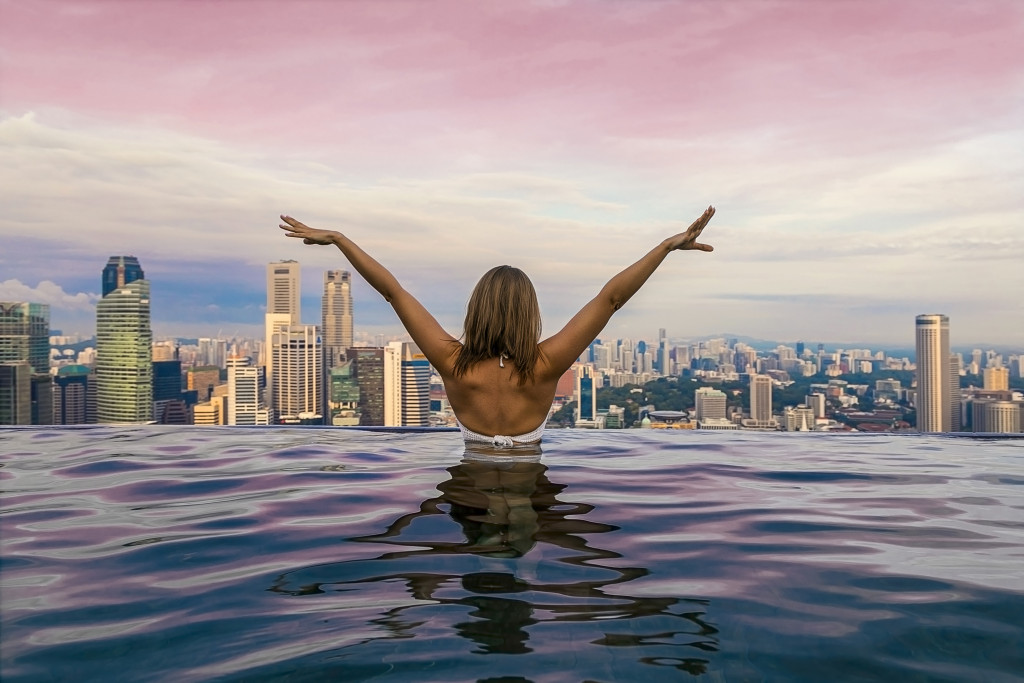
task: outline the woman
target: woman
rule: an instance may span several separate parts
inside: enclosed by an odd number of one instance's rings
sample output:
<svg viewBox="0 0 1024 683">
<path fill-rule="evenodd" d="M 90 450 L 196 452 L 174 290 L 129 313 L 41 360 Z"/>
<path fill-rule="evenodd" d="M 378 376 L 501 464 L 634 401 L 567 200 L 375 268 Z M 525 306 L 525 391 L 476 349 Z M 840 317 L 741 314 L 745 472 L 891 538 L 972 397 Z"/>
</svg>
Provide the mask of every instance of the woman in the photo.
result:
<svg viewBox="0 0 1024 683">
<path fill-rule="evenodd" d="M 354 268 L 392 305 L 409 334 L 443 380 L 447 395 L 467 443 L 490 443 L 499 448 L 540 443 L 558 380 L 597 336 L 613 314 L 634 295 L 671 251 L 678 250 L 713 251 L 712 246 L 695 241 L 716 211 L 711 207 L 684 232 L 666 239 L 638 261 L 618 274 L 556 334 L 540 342 L 541 317 L 533 284 L 521 270 L 501 265 L 487 272 L 476 285 L 468 304 L 462 343 L 447 333 L 424 307 L 387 270 L 346 236 L 336 231 L 313 229 L 290 217 L 281 215 L 286 236 L 302 239 L 305 244 L 336 245 Z"/>
</svg>

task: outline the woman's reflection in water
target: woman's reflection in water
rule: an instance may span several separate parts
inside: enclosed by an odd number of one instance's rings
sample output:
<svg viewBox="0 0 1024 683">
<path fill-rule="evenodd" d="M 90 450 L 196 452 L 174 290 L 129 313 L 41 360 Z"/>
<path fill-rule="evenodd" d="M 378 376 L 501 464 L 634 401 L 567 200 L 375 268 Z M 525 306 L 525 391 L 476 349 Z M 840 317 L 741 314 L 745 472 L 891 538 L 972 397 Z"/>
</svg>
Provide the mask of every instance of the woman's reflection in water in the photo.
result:
<svg viewBox="0 0 1024 683">
<path fill-rule="evenodd" d="M 346 568 L 331 578 L 331 567 L 341 570 L 345 562 L 283 574 L 271 590 L 295 595 L 321 593 L 373 582 L 402 580 L 416 601 L 471 607 L 474 620 L 453 624 L 459 634 L 477 644 L 476 653 L 530 653 L 528 627 L 541 621 L 570 622 L 602 622 L 601 637 L 589 642 L 606 646 L 688 646 L 705 653 L 717 651 L 716 629 L 703 619 L 708 601 L 673 597 L 629 596 L 621 585 L 611 594 L 605 589 L 648 575 L 647 568 L 615 566 L 600 561 L 621 558 L 621 553 L 592 546 L 585 536 L 616 531 L 619 527 L 583 519 L 595 506 L 558 499 L 567 487 L 548 480 L 548 467 L 540 462 L 540 449 L 531 454 L 511 456 L 467 448 L 463 461 L 447 470 L 451 478 L 437 486 L 440 495 L 421 502 L 418 510 L 398 518 L 381 533 L 348 539 L 352 541 L 403 547 L 367 561 L 382 569 L 400 569 L 410 557 L 468 555 L 499 560 L 492 566 L 461 574 L 422 570 L 429 562 L 416 563 L 417 571 L 392 571 L 382 575 Z M 464 542 L 402 537 L 417 519 L 446 514 L 461 526 Z M 580 569 L 544 572 L 556 576 L 578 575 L 571 581 L 542 581 L 535 577 L 536 561 L 529 556 L 537 544 L 549 544 L 566 551 L 557 561 Z M 393 607 L 373 622 L 401 637 L 411 637 L 420 622 L 402 615 L 417 604 Z M 694 673 L 703 673 L 707 663 L 702 657 L 640 657 L 646 663 L 672 666 Z M 649 633 L 640 632 L 646 622 L 635 622 L 616 633 L 609 621 L 642 619 L 660 627 Z M 461 597 L 446 597 L 455 581 L 467 594 Z"/>
</svg>

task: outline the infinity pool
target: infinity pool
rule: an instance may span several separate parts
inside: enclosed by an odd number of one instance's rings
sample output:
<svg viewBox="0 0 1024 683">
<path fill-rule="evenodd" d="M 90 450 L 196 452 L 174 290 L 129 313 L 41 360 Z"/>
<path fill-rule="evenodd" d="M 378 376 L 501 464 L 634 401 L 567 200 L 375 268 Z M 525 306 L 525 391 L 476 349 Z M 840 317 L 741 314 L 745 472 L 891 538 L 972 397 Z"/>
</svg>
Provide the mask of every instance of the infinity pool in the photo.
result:
<svg viewBox="0 0 1024 683">
<path fill-rule="evenodd" d="M 1024 681 L 1024 440 L 900 435 L 739 434 L 718 432 L 554 431 L 545 436 L 543 456 L 510 463 L 465 451 L 457 432 L 379 432 L 342 429 L 92 427 L 0 430 L 0 607 L 0 676 L 5 681 L 371 680 L 376 681 L 825 681 Z"/>
</svg>

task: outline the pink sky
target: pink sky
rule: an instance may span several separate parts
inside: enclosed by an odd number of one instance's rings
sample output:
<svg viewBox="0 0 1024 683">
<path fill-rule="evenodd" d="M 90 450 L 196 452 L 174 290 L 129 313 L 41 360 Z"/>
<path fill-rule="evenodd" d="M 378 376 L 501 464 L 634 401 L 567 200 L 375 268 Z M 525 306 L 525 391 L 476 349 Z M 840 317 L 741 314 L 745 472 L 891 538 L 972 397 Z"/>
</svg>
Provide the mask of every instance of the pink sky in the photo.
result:
<svg viewBox="0 0 1024 683">
<path fill-rule="evenodd" d="M 969 220 L 972 240 L 1000 260 L 1024 254 L 1018 231 L 1024 211 L 1019 145 L 1024 137 L 1024 3 L 1014 0 L 987 2 L 492 2 L 6 2 L 0 0 L 0 115 L 12 128 L 4 140 L 45 181 L 44 148 L 91 149 L 96 164 L 87 166 L 90 183 L 108 178 L 112 198 L 125 161 L 115 150 L 140 150 L 176 135 L 170 146 L 216 144 L 226 165 L 256 167 L 306 189 L 363 188 L 367 205 L 382 206 L 417 189 L 416 212 L 440 212 L 429 229 L 470 261 L 479 247 L 465 237 L 469 219 L 499 226 L 506 202 L 523 203 L 516 230 L 589 223 L 606 235 L 627 235 L 639 225 L 668 226 L 715 202 L 719 269 L 764 268 L 749 282 L 718 283 L 722 295 L 847 294 L 834 281 L 802 291 L 792 276 L 773 278 L 769 262 L 791 252 L 796 270 L 857 281 L 879 305 L 908 280 L 889 271 L 904 266 L 924 271 L 938 260 L 954 275 L 936 301 L 928 301 L 933 288 L 919 283 L 888 325 L 924 308 L 1003 319 L 1018 306 L 1010 297 L 981 312 L 967 298 L 949 299 L 989 270 L 966 262 L 950 229 Z M 60 212 L 40 199 L 18 207 L 17 220 L 56 226 Z M 621 243 L 598 262 L 590 285 L 613 273 L 630 245 Z M 731 298 L 721 305 L 723 330 L 757 318 Z M 33 289 L 40 270 L 0 261 L 8 276 Z M 880 272 L 866 274 L 850 257 L 860 251 L 881 256 Z M 161 220 L 191 223 L 188 190 L 175 190 L 182 213 Z M 935 247 L 909 264 L 895 250 L 912 243 Z M 1024 341 L 1024 332 L 991 322 L 992 338 Z M 210 183 L 229 195 L 242 179 L 211 175 Z M 851 335 L 835 318 L 819 336 Z M 273 253 L 259 242 L 246 260 L 255 263 Z M 329 207 L 308 207 L 317 219 L 339 218 Z M 136 176 L 157 175 L 161 163 L 146 161 Z M 352 210 L 339 217 L 373 224 L 373 218 Z M 0 240 L 18 232 L 10 220 L 0 223 Z M 96 222 L 116 221 L 107 208 L 96 208 Z M 561 231 L 554 248 L 580 242 Z M 167 182 L 153 180 L 152 193 L 167 193 Z M 267 194 L 289 193 L 268 180 Z M 821 257 L 840 259 L 819 272 Z M 52 276 L 71 296 L 80 291 Z M 894 327 L 886 339 L 906 333 Z"/>
</svg>

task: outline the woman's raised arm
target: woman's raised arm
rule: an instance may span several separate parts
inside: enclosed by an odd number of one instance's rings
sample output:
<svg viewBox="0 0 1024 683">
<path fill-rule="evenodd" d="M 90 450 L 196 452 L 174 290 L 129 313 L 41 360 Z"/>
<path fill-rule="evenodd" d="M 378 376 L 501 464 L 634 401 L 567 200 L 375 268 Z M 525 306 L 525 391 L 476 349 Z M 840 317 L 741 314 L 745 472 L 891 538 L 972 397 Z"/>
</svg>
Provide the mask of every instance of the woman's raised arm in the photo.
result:
<svg viewBox="0 0 1024 683">
<path fill-rule="evenodd" d="M 417 299 L 404 289 L 392 273 L 342 233 L 336 231 L 314 229 L 288 216 L 282 215 L 280 219 L 286 223 L 279 226 L 290 237 L 302 239 L 305 244 L 328 245 L 333 244 L 339 248 L 356 271 L 393 306 L 402 323 L 416 344 L 435 368 L 444 375 L 450 372 L 453 361 L 453 355 L 458 346 L 458 341 L 445 331 Z"/>
<path fill-rule="evenodd" d="M 696 241 L 716 210 L 709 206 L 702 216 L 692 223 L 686 231 L 666 239 L 639 260 L 616 275 L 604 286 L 597 296 L 584 306 L 565 326 L 562 330 L 540 344 L 542 358 L 547 362 L 546 375 L 559 376 L 569 368 L 598 335 L 614 313 L 624 305 L 645 283 L 669 253 L 675 250 L 688 250 L 713 251 L 713 247 Z"/>
</svg>

